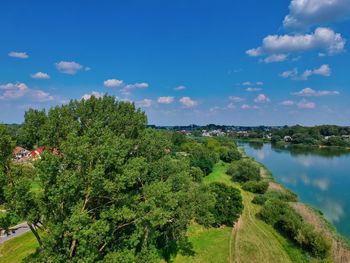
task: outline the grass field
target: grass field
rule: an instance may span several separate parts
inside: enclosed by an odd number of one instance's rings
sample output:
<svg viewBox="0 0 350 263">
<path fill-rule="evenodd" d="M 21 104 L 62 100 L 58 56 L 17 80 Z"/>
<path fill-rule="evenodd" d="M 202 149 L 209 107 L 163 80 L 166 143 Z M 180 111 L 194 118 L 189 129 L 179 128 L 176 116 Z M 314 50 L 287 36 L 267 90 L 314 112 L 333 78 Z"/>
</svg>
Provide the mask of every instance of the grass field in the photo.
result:
<svg viewBox="0 0 350 263">
<path fill-rule="evenodd" d="M 38 244 L 32 232 L 27 232 L 27 233 L 19 237 L 11 239 L 3 244 L 0 245 L 0 263 L 14 263 L 21 262 L 25 257 L 34 252 L 38 246 Z"/>
<path fill-rule="evenodd" d="M 270 226 L 257 219 L 255 215 L 259 210 L 259 206 L 252 204 L 251 201 L 254 195 L 244 191 L 240 188 L 238 184 L 233 183 L 228 175 L 226 175 L 227 164 L 220 162 L 214 168 L 213 172 L 204 179 L 204 183 L 221 182 L 239 188 L 242 194 L 244 205 L 244 210 L 242 216 L 236 224 L 234 229 L 230 227 L 219 229 L 206 229 L 202 228 L 197 225 L 193 225 L 188 233 L 189 239 L 192 242 L 195 253 L 194 257 L 179 255 L 174 260 L 175 263 L 189 262 L 230 262 L 243 263 L 247 262 L 252 263 L 256 262 L 261 263 L 267 263 L 310 262 L 310 258 L 305 255 L 297 248 Z"/>
</svg>

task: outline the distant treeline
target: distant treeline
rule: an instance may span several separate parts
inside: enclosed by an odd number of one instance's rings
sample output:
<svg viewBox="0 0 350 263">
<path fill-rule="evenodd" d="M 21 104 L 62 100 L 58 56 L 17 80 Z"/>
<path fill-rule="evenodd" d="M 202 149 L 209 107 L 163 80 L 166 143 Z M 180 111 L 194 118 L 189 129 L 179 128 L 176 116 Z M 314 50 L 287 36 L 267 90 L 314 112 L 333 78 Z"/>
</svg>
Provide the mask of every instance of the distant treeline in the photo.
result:
<svg viewBox="0 0 350 263">
<path fill-rule="evenodd" d="M 350 146 L 349 134 L 350 136 L 350 127 L 344 127 L 332 125 L 326 125 L 311 127 L 305 127 L 297 125 L 296 126 L 286 127 L 279 129 L 275 129 L 272 131 L 271 142 L 274 143 L 278 143 L 282 141 L 286 142 L 290 142 L 292 144 L 317 145 L 329 146 L 346 147 Z"/>
</svg>

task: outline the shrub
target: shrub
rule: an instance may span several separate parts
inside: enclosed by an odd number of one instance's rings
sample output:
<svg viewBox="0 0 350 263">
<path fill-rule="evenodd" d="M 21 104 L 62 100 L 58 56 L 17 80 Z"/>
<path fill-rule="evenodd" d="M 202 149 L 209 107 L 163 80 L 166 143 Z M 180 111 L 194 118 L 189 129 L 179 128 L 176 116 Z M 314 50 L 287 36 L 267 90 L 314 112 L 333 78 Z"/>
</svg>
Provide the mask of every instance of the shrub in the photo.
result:
<svg viewBox="0 0 350 263">
<path fill-rule="evenodd" d="M 316 232 L 312 226 L 304 222 L 301 216 L 290 207 L 286 202 L 276 199 L 271 200 L 267 201 L 258 214 L 258 217 L 267 223 L 273 226 L 284 235 L 288 238 L 293 241 L 306 251 L 307 251 L 313 256 L 321 258 L 325 258 L 328 254 L 330 250 L 330 243 L 326 237 L 323 234 Z"/>
<path fill-rule="evenodd" d="M 330 249 L 331 246 L 329 241 L 323 234 L 315 232 L 313 227 L 311 225 L 305 224 L 304 226 L 299 229 L 298 233 L 295 238 L 295 239 L 300 246 L 304 249 L 311 253 L 313 256 L 321 258 L 325 258 L 329 253 Z"/>
<path fill-rule="evenodd" d="M 192 177 L 194 181 L 199 182 L 201 181 L 204 175 L 203 171 L 198 167 L 191 167 L 190 170 L 190 174 Z"/>
<path fill-rule="evenodd" d="M 277 199 L 282 201 L 291 202 L 296 202 L 298 199 L 297 195 L 294 193 L 286 189 L 284 190 L 286 191 L 270 191 L 266 193 L 267 200 L 268 199 Z"/>
<path fill-rule="evenodd" d="M 267 197 L 264 195 L 258 194 L 260 195 L 257 195 L 253 198 L 252 203 L 259 205 L 264 205 L 267 200 Z"/>
<path fill-rule="evenodd" d="M 269 185 L 268 182 L 262 181 L 247 181 L 249 182 L 245 182 L 242 186 L 243 189 L 250 192 L 260 194 L 264 194 L 267 190 Z"/>
<path fill-rule="evenodd" d="M 243 182 L 252 181 L 258 181 L 261 179 L 260 176 L 260 168 L 257 164 L 252 161 L 248 159 L 243 159 L 232 163 L 229 167 L 227 171 L 227 174 L 231 176 L 233 181 Z"/>
<path fill-rule="evenodd" d="M 214 217 L 214 225 L 218 226 L 223 224 L 228 225 L 232 225 L 239 217 L 243 210 L 242 198 L 239 190 L 222 183 L 213 183 L 209 185 L 210 191 L 214 194 L 216 199 L 214 208 L 211 211 Z"/>
<path fill-rule="evenodd" d="M 238 149 L 235 147 L 230 148 L 226 146 L 221 146 L 218 151 L 220 156 L 220 159 L 225 162 L 230 163 L 230 162 L 240 160 L 242 156 Z"/>
</svg>

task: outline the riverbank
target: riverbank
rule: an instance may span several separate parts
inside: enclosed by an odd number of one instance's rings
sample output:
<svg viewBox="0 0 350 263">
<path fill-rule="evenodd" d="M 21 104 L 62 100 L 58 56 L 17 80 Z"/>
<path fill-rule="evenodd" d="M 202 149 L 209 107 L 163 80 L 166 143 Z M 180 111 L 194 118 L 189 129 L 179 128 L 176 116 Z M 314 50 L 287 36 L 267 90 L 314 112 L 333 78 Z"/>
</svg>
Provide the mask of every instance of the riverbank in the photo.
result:
<svg viewBox="0 0 350 263">
<path fill-rule="evenodd" d="M 331 251 L 330 256 L 331 262 L 340 263 L 346 263 L 350 262 L 350 242 L 346 238 L 339 234 L 334 226 L 329 222 L 326 219 L 323 215 L 322 212 L 306 204 L 300 202 L 297 200 L 294 202 L 289 202 L 289 205 L 302 217 L 304 221 L 313 226 L 317 232 L 324 234 L 331 242 Z M 297 199 L 297 195 L 288 189 L 283 185 L 275 181 L 272 173 L 261 163 L 253 159 L 260 167 L 261 177 L 269 182 L 269 191 L 273 191 L 282 192 L 294 195 Z M 247 158 L 252 158 L 247 156 Z"/>
<path fill-rule="evenodd" d="M 267 195 L 272 196 L 283 196 L 289 200 L 290 209 L 294 209 L 303 219 L 306 223 L 312 225 L 316 232 L 321 233 L 330 241 L 330 252 L 327 257 L 321 260 L 310 255 L 272 226 L 259 219 L 257 215 L 261 210 L 263 206 L 252 203 L 252 201 L 256 195 L 242 189 L 240 184 L 233 182 L 230 177 L 226 173 L 229 164 L 221 162 L 215 165 L 213 172 L 202 179 L 206 185 L 215 182 L 220 182 L 234 187 L 240 189 L 244 205 L 244 209 L 240 218 L 233 227 L 228 226 L 218 229 L 201 227 L 195 224 L 191 226 L 188 232 L 188 237 L 190 242 L 193 246 L 194 256 L 188 256 L 179 253 L 174 260 L 175 263 L 192 262 L 213 262 L 217 263 L 232 262 L 257 262 L 261 263 L 280 262 L 328 262 L 343 263 L 350 262 L 350 249 L 346 240 L 336 232 L 335 228 L 327 221 L 319 211 L 299 202 L 296 194 L 289 190 L 284 186 L 275 181 L 273 175 L 267 167 L 255 160 L 253 161 L 260 166 L 260 175 L 263 180 L 269 183 Z M 245 158 L 253 159 L 246 155 L 243 149 L 240 149 Z"/>
</svg>

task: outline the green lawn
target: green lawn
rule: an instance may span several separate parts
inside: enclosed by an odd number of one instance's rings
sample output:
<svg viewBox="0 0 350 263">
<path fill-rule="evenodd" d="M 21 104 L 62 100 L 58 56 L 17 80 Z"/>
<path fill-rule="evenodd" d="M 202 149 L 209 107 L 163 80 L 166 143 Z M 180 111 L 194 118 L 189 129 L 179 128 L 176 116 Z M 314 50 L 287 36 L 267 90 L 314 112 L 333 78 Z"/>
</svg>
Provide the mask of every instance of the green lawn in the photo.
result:
<svg viewBox="0 0 350 263">
<path fill-rule="evenodd" d="M 310 260 L 297 248 L 270 226 L 257 219 L 255 215 L 259 211 L 260 207 L 251 203 L 251 201 L 254 195 L 250 193 L 243 191 L 238 184 L 233 183 L 228 175 L 226 175 L 227 164 L 220 162 L 216 164 L 212 173 L 204 178 L 204 183 L 221 182 L 239 188 L 242 194 L 244 205 L 244 210 L 240 220 L 235 229 L 228 227 L 221 229 L 214 229 L 212 228 L 206 229 L 197 225 L 192 225 L 188 232 L 189 239 L 193 246 L 195 253 L 194 257 L 179 255 L 174 260 L 175 263 L 189 262 L 230 262 L 268 263 L 272 262 L 276 263 L 301 262 L 310 262 Z"/>
<path fill-rule="evenodd" d="M 15 238 L 14 238 L 0 245 L 0 263 L 15 263 L 20 262 L 27 256 L 31 254 L 35 251 L 38 246 L 38 245 L 37 241 L 31 231 L 19 237 Z"/>
<path fill-rule="evenodd" d="M 207 229 L 197 224 L 193 224 L 190 228 L 188 232 L 189 238 L 195 252 L 195 254 L 193 257 L 189 256 L 184 256 L 180 254 L 175 258 L 174 263 L 198 263 L 202 262 L 209 263 L 225 263 L 229 261 L 229 245 L 232 228 L 228 227 L 217 229 L 213 228 Z"/>
</svg>

